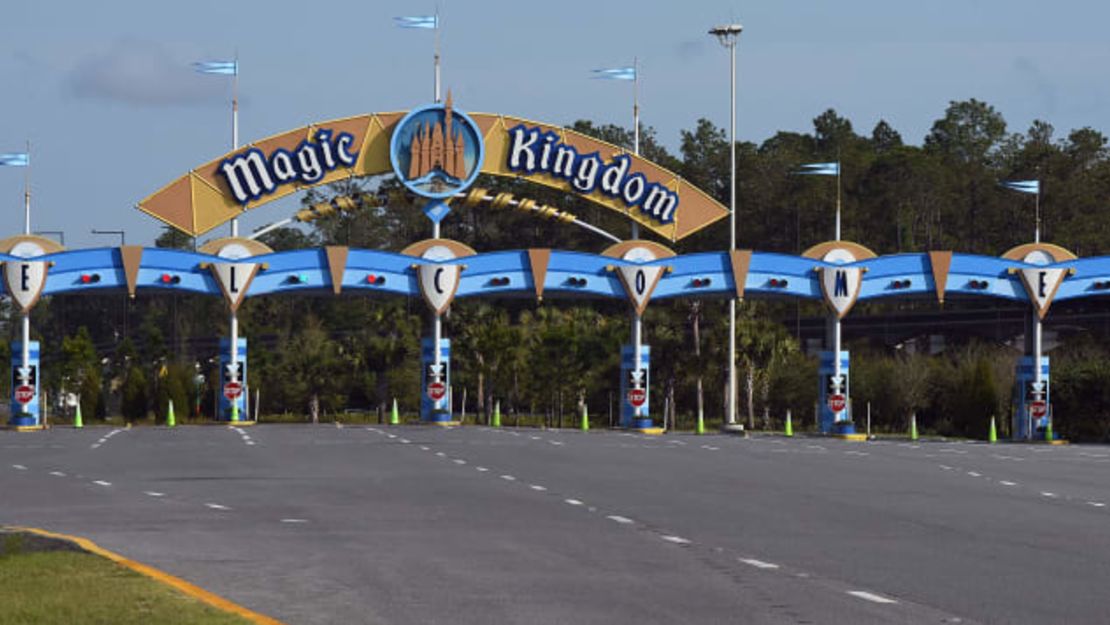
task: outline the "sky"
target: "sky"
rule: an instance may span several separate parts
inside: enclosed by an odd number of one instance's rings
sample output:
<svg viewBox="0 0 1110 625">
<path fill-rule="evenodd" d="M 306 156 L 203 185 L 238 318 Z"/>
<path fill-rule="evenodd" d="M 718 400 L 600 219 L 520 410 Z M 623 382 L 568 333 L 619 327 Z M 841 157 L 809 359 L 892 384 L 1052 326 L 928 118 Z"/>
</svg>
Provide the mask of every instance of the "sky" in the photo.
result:
<svg viewBox="0 0 1110 625">
<path fill-rule="evenodd" d="M 539 2 L 532 0 L 440 0 L 444 83 L 462 110 L 509 114 L 563 125 L 582 118 L 631 126 L 631 84 L 589 79 L 590 69 L 640 63 L 642 123 L 655 128 L 663 144 L 676 151 L 682 133 L 703 117 L 728 128 L 728 53 L 706 31 L 718 23 L 741 22 L 744 27 L 737 50 L 737 137 L 759 143 L 780 130 L 811 132 L 813 118 L 829 107 L 851 120 L 857 132 L 867 134 L 883 118 L 910 143 L 919 144 L 950 101 L 978 98 L 1002 112 L 1012 132 L 1024 132 L 1035 119 L 1048 120 L 1062 139 L 1071 129 L 1089 126 L 1108 134 L 1110 43 L 1110 3 L 1073 0 L 930 0 L 924 3 L 883 0 L 697 0 L 650 2 L 631 0 Z M 192 73 L 190 62 L 240 57 L 240 141 L 248 142 L 313 122 L 365 113 L 407 110 L 432 100 L 432 32 L 395 28 L 392 16 L 432 14 L 436 3 L 374 0 L 328 2 L 111 0 L 88 1 L 8 0 L 0 24 L 0 152 L 19 151 L 32 141 L 33 230 L 64 231 L 67 248 L 117 245 L 119 236 L 91 235 L 91 229 L 125 229 L 128 244 L 152 244 L 162 224 L 133 208 L 137 202 L 192 168 L 230 149 L 230 80 Z M 0 214 L 10 216 L 4 237 L 22 232 L 23 170 L 0 167 Z M 295 199 L 252 210 L 241 220 L 243 233 L 292 215 Z"/>
</svg>

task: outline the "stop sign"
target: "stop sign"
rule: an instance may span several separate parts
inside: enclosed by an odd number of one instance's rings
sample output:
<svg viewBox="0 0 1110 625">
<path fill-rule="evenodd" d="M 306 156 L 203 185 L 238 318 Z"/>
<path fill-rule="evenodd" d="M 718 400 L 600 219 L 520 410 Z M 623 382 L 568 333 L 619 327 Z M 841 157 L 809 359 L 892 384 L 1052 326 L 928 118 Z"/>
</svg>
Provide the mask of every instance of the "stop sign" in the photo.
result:
<svg viewBox="0 0 1110 625">
<path fill-rule="evenodd" d="M 830 394 L 827 399 L 827 403 L 830 410 L 835 413 L 838 413 L 842 411 L 846 408 L 846 397 L 842 394 Z"/>
<path fill-rule="evenodd" d="M 630 389 L 627 393 L 628 402 L 634 407 L 639 408 L 646 402 L 646 391 L 643 389 Z"/>
<path fill-rule="evenodd" d="M 446 395 L 446 385 L 441 382 L 433 382 L 429 384 L 428 383 L 427 392 L 428 397 L 434 401 L 439 401 Z"/>
<path fill-rule="evenodd" d="M 224 385 L 223 392 L 224 396 L 229 400 L 234 400 L 242 394 L 242 384 L 238 382 L 230 382 Z"/>
<path fill-rule="evenodd" d="M 20 385 L 15 390 L 15 397 L 18 402 L 25 405 L 30 403 L 34 397 L 34 387 L 27 385 Z"/>
<path fill-rule="evenodd" d="M 1047 415 L 1047 402 L 1040 400 L 1037 400 L 1030 402 L 1029 407 L 1030 414 L 1033 418 L 1040 419 Z"/>
</svg>

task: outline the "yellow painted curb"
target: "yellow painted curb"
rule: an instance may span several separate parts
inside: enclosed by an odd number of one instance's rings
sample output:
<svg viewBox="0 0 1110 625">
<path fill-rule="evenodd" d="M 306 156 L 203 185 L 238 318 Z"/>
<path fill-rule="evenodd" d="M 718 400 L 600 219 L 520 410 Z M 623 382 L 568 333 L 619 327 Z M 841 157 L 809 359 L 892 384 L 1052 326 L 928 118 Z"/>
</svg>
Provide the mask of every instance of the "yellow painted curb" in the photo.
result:
<svg viewBox="0 0 1110 625">
<path fill-rule="evenodd" d="M 19 432 L 26 432 L 46 430 L 46 426 L 42 425 L 17 425 L 15 426 L 9 425 L 3 427 L 3 429 Z"/>
<path fill-rule="evenodd" d="M 1068 445 L 1069 441 L 1061 439 L 1055 439 L 1053 440 L 1048 442 L 1049 445 L 1059 446 L 1060 445 Z"/>
<path fill-rule="evenodd" d="M 428 425 L 446 427 L 456 427 L 460 426 L 460 421 L 437 421 L 435 422 L 421 422 Z"/>
<path fill-rule="evenodd" d="M 652 427 L 648 428 L 636 428 L 632 429 L 632 431 L 647 435 L 658 436 L 656 435 L 661 435 L 666 431 L 661 427 Z"/>
<path fill-rule="evenodd" d="M 250 610 L 177 577 L 145 564 L 128 559 L 123 556 L 107 550 L 87 539 L 30 527 L 11 526 L 4 529 L 30 533 L 71 542 L 88 552 L 101 556 L 166 585 L 170 586 L 217 609 L 240 616 L 259 625 L 284 625 L 282 622 Z"/>
<path fill-rule="evenodd" d="M 852 441 L 859 441 L 864 442 L 868 440 L 866 434 L 856 433 L 852 434 L 834 434 L 833 437 L 838 439 Z"/>
</svg>

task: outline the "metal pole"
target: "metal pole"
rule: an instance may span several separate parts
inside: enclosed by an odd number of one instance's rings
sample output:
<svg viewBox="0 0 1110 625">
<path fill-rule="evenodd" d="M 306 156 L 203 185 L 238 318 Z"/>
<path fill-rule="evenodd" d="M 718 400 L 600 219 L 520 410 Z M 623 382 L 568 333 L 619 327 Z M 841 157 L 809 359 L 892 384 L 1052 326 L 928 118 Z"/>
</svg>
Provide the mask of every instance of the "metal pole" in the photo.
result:
<svg viewBox="0 0 1110 625">
<path fill-rule="evenodd" d="M 441 100 L 440 45 L 440 34 L 438 10 L 437 9 L 435 20 L 435 40 L 434 63 L 434 102 L 438 104 Z"/>
<path fill-rule="evenodd" d="M 836 210 L 835 233 L 835 240 L 840 242 L 841 238 L 841 183 L 840 162 L 838 158 L 837 165 L 837 195 Z"/>
<path fill-rule="evenodd" d="M 28 162 L 25 171 L 24 215 L 25 219 L 24 230 L 25 235 L 31 235 L 31 221 L 30 217 L 31 211 L 30 169 L 31 169 L 30 159 L 31 145 L 29 139 L 26 143 L 26 147 Z"/>
<path fill-rule="evenodd" d="M 730 251 L 734 251 L 736 247 L 736 150 L 735 146 L 736 138 L 735 132 L 736 120 L 736 40 L 732 39 L 729 44 L 730 52 Z M 736 399 L 737 395 L 736 380 L 736 302 L 735 298 L 731 298 L 729 308 L 729 365 L 728 369 L 729 395 L 727 406 L 727 421 L 730 426 L 736 423 Z"/>
<path fill-rule="evenodd" d="M 232 122 L 232 151 L 237 150 L 239 145 L 238 112 L 238 86 L 239 82 L 238 73 L 238 58 L 236 54 L 235 65 L 235 72 L 233 80 Z M 230 225 L 232 237 L 239 237 L 238 217 L 231 219 Z"/>
<path fill-rule="evenodd" d="M 638 59 L 634 57 L 634 99 L 633 112 L 634 154 L 639 157 L 640 151 L 639 112 L 638 99 Z M 640 238 L 640 232 L 639 223 L 633 220 L 631 228 L 631 239 L 635 240 Z M 639 362 L 637 359 L 637 367 Z"/>
<path fill-rule="evenodd" d="M 1037 194 L 1035 200 L 1035 243 L 1040 243 L 1041 225 L 1041 221 L 1039 208 L 1040 192 L 1039 184 L 1038 183 Z"/>
</svg>

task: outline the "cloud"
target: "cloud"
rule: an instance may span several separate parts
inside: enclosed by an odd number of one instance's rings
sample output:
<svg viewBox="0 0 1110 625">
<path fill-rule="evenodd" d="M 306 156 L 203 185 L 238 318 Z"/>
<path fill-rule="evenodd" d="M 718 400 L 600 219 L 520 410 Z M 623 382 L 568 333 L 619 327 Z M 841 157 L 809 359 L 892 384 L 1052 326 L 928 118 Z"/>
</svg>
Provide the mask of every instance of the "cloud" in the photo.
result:
<svg viewBox="0 0 1110 625">
<path fill-rule="evenodd" d="M 121 102 L 139 106 L 156 107 L 185 106 L 218 101 L 226 97 L 227 80 L 195 73 L 190 66 L 191 60 L 176 59 L 165 46 L 155 42 L 126 39 L 117 41 L 104 51 L 88 55 L 78 63 L 70 73 L 67 83 L 68 91 L 77 97 Z"/>
<path fill-rule="evenodd" d="M 706 45 L 704 41 L 700 40 L 688 40 L 678 43 L 675 47 L 675 53 L 681 61 L 691 61 L 703 55 L 705 51 Z"/>
</svg>

